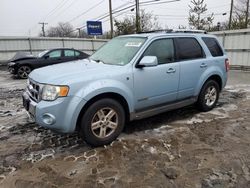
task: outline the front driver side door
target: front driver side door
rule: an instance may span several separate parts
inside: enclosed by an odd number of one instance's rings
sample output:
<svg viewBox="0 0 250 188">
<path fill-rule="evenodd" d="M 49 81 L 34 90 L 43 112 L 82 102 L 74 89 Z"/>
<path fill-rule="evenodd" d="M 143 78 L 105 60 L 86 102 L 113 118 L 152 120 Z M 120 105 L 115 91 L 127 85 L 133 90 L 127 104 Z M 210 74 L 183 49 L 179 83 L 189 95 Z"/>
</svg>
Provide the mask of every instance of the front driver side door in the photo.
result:
<svg viewBox="0 0 250 188">
<path fill-rule="evenodd" d="M 150 107 L 163 105 L 168 103 L 175 102 L 177 97 L 179 80 L 179 71 L 180 73 L 179 63 L 175 61 L 175 50 L 174 43 L 173 39 L 167 38 L 163 39 L 158 39 L 152 42 L 142 55 L 145 56 L 156 56 L 158 60 L 158 65 L 153 67 L 134 68 L 134 80 L 135 110 L 140 111 Z"/>
<path fill-rule="evenodd" d="M 52 51 L 51 51 L 47 53 L 41 58 L 40 58 L 38 63 L 36 64 L 38 65 L 37 68 L 40 67 L 42 67 L 55 64 L 63 62 L 62 54 L 62 50 L 54 50 Z"/>
</svg>

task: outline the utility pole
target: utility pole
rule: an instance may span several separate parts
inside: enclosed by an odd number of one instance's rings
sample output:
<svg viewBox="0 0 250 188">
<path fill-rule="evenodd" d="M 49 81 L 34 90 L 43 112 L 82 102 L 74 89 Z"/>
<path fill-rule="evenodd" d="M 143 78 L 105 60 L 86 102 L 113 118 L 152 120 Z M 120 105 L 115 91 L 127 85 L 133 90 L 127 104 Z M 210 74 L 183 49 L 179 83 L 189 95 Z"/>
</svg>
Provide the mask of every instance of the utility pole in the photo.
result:
<svg viewBox="0 0 250 188">
<path fill-rule="evenodd" d="M 136 10 L 136 33 L 139 33 L 140 31 L 140 19 L 139 4 L 139 0 L 135 0 Z"/>
<path fill-rule="evenodd" d="M 249 27 L 248 26 L 248 22 L 249 10 L 249 0 L 247 0 L 247 6 L 246 13 L 245 24 L 245 28 Z"/>
<path fill-rule="evenodd" d="M 78 37 L 81 38 L 81 28 L 76 28 L 78 31 Z"/>
<path fill-rule="evenodd" d="M 112 0 L 109 0 L 109 10 L 110 18 L 110 22 L 111 34 L 110 35 L 112 39 L 113 37 L 113 24 L 112 11 Z"/>
<path fill-rule="evenodd" d="M 45 37 L 45 25 L 49 24 L 44 22 L 40 22 L 38 23 L 42 25 L 42 29 L 43 37 Z"/>
<path fill-rule="evenodd" d="M 233 0 L 231 0 L 231 6 L 230 11 L 229 24 L 229 31 L 231 28 L 232 17 L 233 9 Z"/>
</svg>

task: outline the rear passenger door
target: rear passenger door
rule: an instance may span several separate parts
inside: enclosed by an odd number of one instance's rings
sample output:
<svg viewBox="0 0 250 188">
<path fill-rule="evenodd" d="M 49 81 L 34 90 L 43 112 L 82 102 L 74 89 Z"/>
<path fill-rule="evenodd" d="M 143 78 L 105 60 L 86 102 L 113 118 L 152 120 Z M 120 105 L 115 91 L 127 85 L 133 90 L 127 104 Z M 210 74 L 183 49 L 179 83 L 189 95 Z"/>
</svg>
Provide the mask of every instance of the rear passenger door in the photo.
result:
<svg viewBox="0 0 250 188">
<path fill-rule="evenodd" d="M 74 50 L 66 49 L 64 51 L 64 56 L 63 60 L 64 62 L 76 60 L 75 51 Z"/>
<path fill-rule="evenodd" d="M 158 60 L 158 65 L 152 67 L 134 68 L 134 84 L 135 106 L 136 111 L 140 111 L 153 106 L 158 106 L 176 101 L 178 91 L 179 77 L 179 64 L 175 58 L 175 49 L 173 39 L 169 38 L 162 39 L 158 39 L 152 42 L 145 51 L 141 57 L 148 56 L 156 56 Z"/>
<path fill-rule="evenodd" d="M 175 40 L 177 48 L 177 57 L 180 63 L 180 77 L 179 90 L 177 99 L 180 100 L 189 98 L 194 96 L 195 89 L 198 83 L 201 76 L 206 69 L 209 64 L 209 63 L 201 46 L 195 37 L 179 37 L 174 39 Z"/>
</svg>

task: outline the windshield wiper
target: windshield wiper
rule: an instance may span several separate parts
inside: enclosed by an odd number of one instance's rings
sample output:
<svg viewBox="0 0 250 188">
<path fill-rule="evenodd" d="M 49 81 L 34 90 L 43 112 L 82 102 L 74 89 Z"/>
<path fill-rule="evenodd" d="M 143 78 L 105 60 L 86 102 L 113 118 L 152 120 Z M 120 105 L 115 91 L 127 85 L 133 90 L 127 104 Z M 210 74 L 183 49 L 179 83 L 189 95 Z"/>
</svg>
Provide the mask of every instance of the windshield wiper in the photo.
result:
<svg viewBox="0 0 250 188">
<path fill-rule="evenodd" d="M 99 59 L 95 60 L 96 59 L 90 59 L 98 63 L 101 63 L 106 64 L 104 61 Z"/>
</svg>

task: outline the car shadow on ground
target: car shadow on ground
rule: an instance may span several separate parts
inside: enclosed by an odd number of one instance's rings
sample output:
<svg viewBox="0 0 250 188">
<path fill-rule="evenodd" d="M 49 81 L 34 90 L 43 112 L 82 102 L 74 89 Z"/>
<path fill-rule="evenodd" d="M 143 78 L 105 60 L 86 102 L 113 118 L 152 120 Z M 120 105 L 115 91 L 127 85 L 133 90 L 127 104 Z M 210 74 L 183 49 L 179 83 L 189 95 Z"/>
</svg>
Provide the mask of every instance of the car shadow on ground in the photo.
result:
<svg viewBox="0 0 250 188">
<path fill-rule="evenodd" d="M 158 128 L 164 125 L 167 125 L 172 124 L 177 121 L 189 120 L 196 115 L 202 112 L 197 109 L 195 105 L 195 104 L 189 106 L 170 111 L 157 115 L 148 118 L 127 123 L 124 129 L 124 133 L 129 134 L 131 134 L 135 132 L 144 131 Z M 216 106 L 214 110 L 215 110 L 222 107 L 227 104 L 233 104 L 237 101 L 235 100 L 238 99 L 244 98 L 244 92 L 239 93 L 237 92 L 230 92 L 226 90 L 223 90 L 220 95 L 220 97 Z"/>
</svg>

